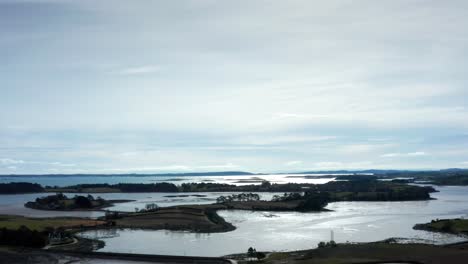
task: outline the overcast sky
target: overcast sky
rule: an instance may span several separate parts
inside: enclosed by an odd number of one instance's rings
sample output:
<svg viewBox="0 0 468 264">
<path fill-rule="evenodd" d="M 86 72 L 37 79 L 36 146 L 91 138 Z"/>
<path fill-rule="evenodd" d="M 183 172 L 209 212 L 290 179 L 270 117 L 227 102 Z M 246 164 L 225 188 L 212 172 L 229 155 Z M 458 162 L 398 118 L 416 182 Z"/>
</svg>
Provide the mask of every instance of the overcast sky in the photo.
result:
<svg viewBox="0 0 468 264">
<path fill-rule="evenodd" d="M 468 2 L 431 0 L 277 1 L 240 0 L 148 1 L 0 0 L 0 173 L 145 173 L 240 170 L 256 172 L 274 172 L 341 169 L 432 169 L 468 166 Z"/>
</svg>

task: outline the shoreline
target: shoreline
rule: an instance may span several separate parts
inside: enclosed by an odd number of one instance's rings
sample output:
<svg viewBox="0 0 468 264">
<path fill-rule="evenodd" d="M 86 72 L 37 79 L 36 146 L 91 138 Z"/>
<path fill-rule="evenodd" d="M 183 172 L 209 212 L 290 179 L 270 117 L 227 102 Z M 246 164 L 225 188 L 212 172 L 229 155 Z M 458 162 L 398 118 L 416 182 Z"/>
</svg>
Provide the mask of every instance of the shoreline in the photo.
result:
<svg viewBox="0 0 468 264">
<path fill-rule="evenodd" d="M 277 252 L 261 252 L 266 254 L 266 258 L 261 260 L 262 263 L 327 263 L 334 261 L 333 263 L 410 263 L 449 263 L 458 264 L 464 263 L 468 257 L 468 241 L 441 245 L 430 245 L 414 243 L 410 244 L 387 243 L 382 241 L 377 242 L 361 243 L 349 243 L 339 244 L 335 247 L 327 248 L 319 248 L 293 251 Z M 4 248 L 0 247 L 0 261 L 7 263 L 17 263 L 22 260 L 40 259 L 67 260 L 71 258 L 77 260 L 89 260 L 102 261 L 123 260 L 131 262 L 136 262 L 183 263 L 231 263 L 235 262 L 242 263 L 246 263 L 247 253 L 235 253 L 218 257 L 188 256 L 149 254 L 142 254 L 107 252 L 64 250 L 56 249 Z"/>
<path fill-rule="evenodd" d="M 91 211 L 100 212 L 106 211 L 105 208 L 108 208 L 113 206 L 118 203 L 123 203 L 134 202 L 138 200 L 122 199 L 114 199 L 112 200 L 106 200 L 106 203 L 100 206 L 99 206 L 92 208 L 85 208 L 63 209 L 55 209 L 38 206 L 36 202 L 25 202 L 24 207 L 31 209 L 44 211 L 65 212 L 93 212 Z"/>
<path fill-rule="evenodd" d="M 33 263 L 43 263 L 47 261 L 46 263 L 73 263 L 84 260 L 87 261 L 93 261 L 93 263 L 100 263 L 96 261 L 106 261 L 106 263 L 112 263 L 109 261 L 127 261 L 130 263 L 162 263 L 187 264 L 192 263 L 215 264 L 228 264 L 233 262 L 225 258 L 221 257 L 186 256 L 138 254 L 103 252 L 85 252 L 65 250 L 60 250 L 52 249 L 48 250 L 23 248 L 24 249 L 12 248 L 0 248 L 0 263 L 31 263 L 31 261 L 36 261 Z"/>
<path fill-rule="evenodd" d="M 432 221 L 428 223 L 421 223 L 413 225 L 413 229 L 417 230 L 421 230 L 438 233 L 442 233 L 456 235 L 467 238 L 468 240 L 468 219 L 457 218 L 455 219 L 437 219 Z"/>
</svg>

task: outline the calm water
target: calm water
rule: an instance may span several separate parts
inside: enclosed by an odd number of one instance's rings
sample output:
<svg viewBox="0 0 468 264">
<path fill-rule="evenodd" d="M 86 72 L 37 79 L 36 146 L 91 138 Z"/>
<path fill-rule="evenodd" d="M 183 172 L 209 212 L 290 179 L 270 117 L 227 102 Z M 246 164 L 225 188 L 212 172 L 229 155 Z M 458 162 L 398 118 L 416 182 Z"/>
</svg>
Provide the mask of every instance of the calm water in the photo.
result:
<svg viewBox="0 0 468 264">
<path fill-rule="evenodd" d="M 199 234 L 189 232 L 129 230 L 95 231 L 85 232 L 82 236 L 103 239 L 107 245 L 100 251 L 180 255 L 217 256 L 242 252 L 251 246 L 263 251 L 274 251 L 295 250 L 313 248 L 321 241 L 329 241 L 332 231 L 336 242 L 363 242 L 376 241 L 392 237 L 408 238 L 412 241 L 416 240 L 427 243 L 442 243 L 459 241 L 465 239 L 460 237 L 413 230 L 414 224 L 427 222 L 435 218 L 468 217 L 468 187 L 436 187 L 440 192 L 431 195 L 438 200 L 409 202 L 341 202 L 329 204 L 328 208 L 334 211 L 315 213 L 276 212 L 220 211 L 219 214 L 238 228 L 234 231 L 225 233 Z M 143 208 L 148 203 L 155 203 L 161 206 L 213 203 L 217 197 L 228 193 L 182 193 L 187 197 L 167 197 L 176 193 L 115 193 L 111 194 L 92 194 L 107 199 L 131 199 L 137 201 L 115 205 L 111 210 L 133 211 L 137 208 Z M 22 194 L 20 195 L 0 195 L 0 214 L 13 214 L 37 217 L 68 216 L 93 217 L 102 216 L 103 212 L 63 212 L 43 211 L 24 208 L 23 203 L 48 194 Z M 261 178 L 276 182 L 305 182 L 323 183 L 332 179 L 316 179 L 308 180 L 297 178 L 287 178 L 287 175 L 262 175 Z M 252 176 L 239 176 L 184 178 L 183 181 L 205 181 L 211 178 L 216 182 L 236 183 L 241 179 L 248 179 Z M 139 182 L 155 180 L 150 177 L 117 177 L 114 181 L 106 177 L 106 181 L 111 183 L 124 182 L 123 178 Z M 44 185 L 62 185 L 75 184 L 61 178 L 59 182 L 47 183 L 50 177 L 32 179 Z M 273 193 L 263 194 L 262 199 L 270 199 Z M 192 196 L 195 194 L 207 195 L 202 197 Z M 80 178 L 77 183 L 87 182 Z M 182 183 L 172 178 L 176 184 Z M 98 182 L 102 179 L 93 179 Z"/>
<path fill-rule="evenodd" d="M 432 195 L 439 200 L 408 202 L 344 202 L 332 203 L 328 207 L 332 212 L 309 213 L 281 212 L 220 211 L 219 214 L 238 228 L 234 231 L 225 233 L 201 234 L 161 230 L 157 231 L 131 230 L 91 231 L 83 233 L 84 237 L 98 238 L 106 241 L 106 246 L 99 251 L 183 255 L 216 256 L 242 252 L 251 246 L 263 251 L 274 251 L 295 250 L 313 248 L 321 241 L 328 241 L 333 231 L 336 242 L 367 242 L 381 240 L 392 237 L 408 238 L 412 241 L 416 240 L 426 243 L 444 243 L 461 241 L 465 239 L 454 235 L 437 234 L 429 232 L 413 230 L 414 224 L 427 222 L 435 218 L 468 217 L 468 187 L 437 187 L 441 192 Z"/>
<path fill-rule="evenodd" d="M 87 183 L 107 183 L 111 184 L 124 183 L 146 183 L 169 182 L 179 185 L 183 183 L 197 182 L 204 182 L 223 183 L 239 185 L 252 184 L 259 184 L 263 180 L 267 180 L 273 183 L 285 183 L 289 182 L 322 184 L 334 180 L 333 178 L 323 179 L 318 178 L 314 179 L 290 178 L 291 177 L 306 176 L 303 174 L 272 174 L 270 175 L 262 175 L 214 176 L 199 176 L 195 177 L 183 176 L 172 176 L 168 177 L 156 176 L 141 176 L 136 177 L 126 176 L 71 176 L 67 177 L 49 176 L 0 176 L 0 183 L 19 182 L 27 182 L 36 183 L 46 186 L 66 186 Z M 125 199 L 136 200 L 135 202 L 119 204 L 107 209 L 122 211 L 134 211 L 135 208 L 142 209 L 149 203 L 155 203 L 161 206 L 171 206 L 185 204 L 205 204 L 215 202 L 216 198 L 222 195 L 228 195 L 231 193 L 202 193 L 207 197 L 164 197 L 169 195 L 173 195 L 176 193 L 124 193 L 96 194 L 90 193 L 95 197 L 100 196 L 106 199 Z M 6 214 L 21 215 L 31 217 L 54 217 L 61 216 L 84 217 L 96 218 L 105 214 L 102 212 L 60 212 L 35 210 L 23 207 L 24 203 L 35 200 L 38 197 L 50 195 L 50 193 L 36 194 L 0 195 L 0 214 Z M 272 194 L 261 194 L 262 199 L 271 199 Z M 73 196 L 76 194 L 65 194 L 69 196 Z"/>
<path fill-rule="evenodd" d="M 267 180 L 273 183 L 286 183 L 290 182 L 305 183 L 314 183 L 318 184 L 325 183 L 334 179 L 313 179 L 291 178 L 291 176 L 305 176 L 305 174 L 273 174 L 269 175 L 259 175 L 217 176 L 172 176 L 168 177 L 158 176 L 92 176 L 70 176 L 66 177 L 50 176 L 0 176 L 0 183 L 19 182 L 26 182 L 37 183 L 46 186 L 67 186 L 85 183 L 106 183 L 110 184 L 125 183 L 146 183 L 169 182 L 179 185 L 183 183 L 187 183 L 196 182 L 196 183 L 205 182 L 222 183 L 239 185 L 252 184 L 259 184 L 263 180 Z M 316 174 L 313 176 L 320 176 L 324 174 Z"/>
<path fill-rule="evenodd" d="M 120 203 L 116 204 L 112 207 L 106 208 L 110 210 L 130 212 L 135 211 L 135 208 L 141 209 L 145 208 L 146 204 L 155 203 L 161 207 L 192 204 L 206 204 L 215 203 L 217 198 L 222 195 L 229 195 L 235 193 L 220 193 L 215 192 L 211 193 L 110 193 L 106 194 L 98 193 L 89 193 L 95 197 L 100 196 L 105 199 L 127 199 L 136 201 L 125 203 Z M 52 193 L 39 193 L 36 194 L 0 195 L 0 214 L 17 215 L 32 217 L 56 217 L 60 216 L 85 217 L 95 218 L 104 215 L 104 212 L 94 211 L 73 211 L 69 212 L 53 211 L 36 210 L 24 207 L 24 204 L 29 201 L 33 201 L 39 197 L 50 195 Z M 272 196 L 279 193 L 259 193 L 261 199 L 267 200 L 271 200 Z M 64 194 L 71 197 L 76 195 L 75 193 L 66 193 Z M 203 194 L 203 198 L 198 196 Z"/>
<path fill-rule="evenodd" d="M 38 197 L 50 195 L 50 193 L 41 193 L 37 194 L 28 194 L 6 195 L 0 195 L 0 215 L 19 215 L 31 217 L 57 217 L 61 216 L 74 217 L 87 217 L 94 218 L 105 215 L 103 212 L 82 211 L 78 212 L 78 211 L 73 212 L 73 211 L 68 212 L 52 211 L 36 210 L 24 207 L 24 204 L 29 201 L 34 201 Z M 66 194 L 74 196 L 76 194 Z"/>
</svg>

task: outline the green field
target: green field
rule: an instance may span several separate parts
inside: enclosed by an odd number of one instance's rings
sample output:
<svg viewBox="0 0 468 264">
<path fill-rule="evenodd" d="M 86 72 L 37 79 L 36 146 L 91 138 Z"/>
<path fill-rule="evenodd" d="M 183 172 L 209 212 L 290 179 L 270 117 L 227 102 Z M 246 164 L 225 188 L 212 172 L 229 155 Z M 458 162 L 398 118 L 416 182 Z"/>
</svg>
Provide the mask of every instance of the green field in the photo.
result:
<svg viewBox="0 0 468 264">
<path fill-rule="evenodd" d="M 458 233 L 468 233 L 468 219 L 444 219 L 440 220 L 434 220 L 429 223 L 417 226 L 420 227 L 425 228 L 429 230 L 441 232 Z"/>
<path fill-rule="evenodd" d="M 50 227 L 54 228 L 63 227 L 67 228 L 68 227 L 90 226 L 98 225 L 103 223 L 103 221 L 93 220 L 89 219 L 69 218 L 43 218 L 39 219 L 35 218 L 29 218 L 18 216 L 14 216 L 0 215 L 0 228 L 15 229 L 25 226 L 31 230 L 43 231 L 47 228 Z"/>
</svg>

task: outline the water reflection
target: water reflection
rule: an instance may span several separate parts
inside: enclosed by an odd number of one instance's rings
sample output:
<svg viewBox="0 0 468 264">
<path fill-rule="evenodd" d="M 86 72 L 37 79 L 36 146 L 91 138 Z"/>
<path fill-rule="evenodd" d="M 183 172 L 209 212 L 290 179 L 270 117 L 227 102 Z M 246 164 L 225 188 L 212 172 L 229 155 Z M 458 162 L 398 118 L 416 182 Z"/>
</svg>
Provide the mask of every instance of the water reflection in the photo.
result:
<svg viewBox="0 0 468 264">
<path fill-rule="evenodd" d="M 400 241 L 416 241 L 435 244 L 461 241 L 466 238 L 445 234 L 439 234 L 413 229 L 414 224 L 427 222 L 435 218 L 468 217 L 468 209 L 464 206 L 468 201 L 468 187 L 439 187 L 441 192 L 433 194 L 438 200 L 405 202 L 339 202 L 330 204 L 328 208 L 334 211 L 315 213 L 278 212 L 222 211 L 218 213 L 238 228 L 234 231 L 225 233 L 199 234 L 185 232 L 130 230 L 118 230 L 118 236 L 103 239 L 107 244 L 101 251 L 145 253 L 180 255 L 217 256 L 242 252 L 251 246 L 263 251 L 299 250 L 316 247 L 319 241 L 330 240 L 330 231 L 334 230 L 334 237 L 337 242 L 366 242 L 382 240 L 392 237 L 408 238 Z M 84 236 L 96 238 L 100 238 L 99 234 L 84 232 Z"/>
<path fill-rule="evenodd" d="M 68 176 L 64 177 L 49 175 L 19 176 L 0 176 L 0 183 L 19 182 L 26 182 L 37 183 L 46 186 L 60 186 L 60 187 L 80 184 L 84 183 L 95 184 L 107 183 L 107 184 L 130 183 L 148 183 L 167 182 L 179 185 L 185 183 L 198 183 L 207 182 L 238 185 L 259 184 L 264 180 L 279 184 L 291 182 L 300 183 L 307 183 L 322 184 L 333 180 L 333 178 L 320 178 L 323 174 L 314 174 L 313 177 L 302 177 L 311 175 L 305 174 L 269 174 L 267 175 L 241 175 L 219 176 L 159 176 L 125 176 L 121 175 L 107 176 L 94 176 L 90 175 L 84 176 Z"/>
<path fill-rule="evenodd" d="M 131 212 L 135 211 L 135 208 L 141 209 L 145 208 L 146 204 L 154 203 L 161 207 L 192 204 L 206 204 L 215 203 L 217 197 L 224 195 L 230 195 L 236 192 L 227 193 L 213 192 L 211 193 L 203 193 L 204 197 L 200 197 L 200 193 L 183 193 L 183 198 L 174 193 L 89 193 L 95 197 L 99 196 L 107 200 L 118 199 L 127 199 L 136 201 L 125 203 L 119 203 L 105 209 L 116 211 Z M 52 211 L 36 210 L 24 207 L 24 204 L 29 201 L 33 201 L 37 198 L 49 195 L 52 193 L 38 193 L 35 194 L 0 195 L 0 214 L 11 215 L 19 215 L 31 217 L 59 217 L 63 216 L 70 217 L 83 217 L 96 218 L 104 215 L 104 212 L 96 211 Z M 274 195 L 280 193 L 259 193 L 261 199 L 270 200 Z M 64 193 L 68 196 L 75 196 L 77 193 Z"/>
</svg>

